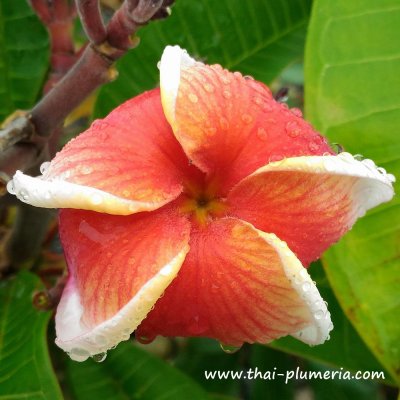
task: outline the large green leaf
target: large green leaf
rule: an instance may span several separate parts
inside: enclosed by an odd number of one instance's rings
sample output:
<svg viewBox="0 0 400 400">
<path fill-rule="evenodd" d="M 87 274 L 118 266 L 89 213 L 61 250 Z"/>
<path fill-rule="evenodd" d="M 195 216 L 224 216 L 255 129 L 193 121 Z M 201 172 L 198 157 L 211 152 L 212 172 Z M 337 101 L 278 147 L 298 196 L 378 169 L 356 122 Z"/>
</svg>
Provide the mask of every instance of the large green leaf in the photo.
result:
<svg viewBox="0 0 400 400">
<path fill-rule="evenodd" d="M 333 141 L 341 143 L 349 152 L 363 154 L 399 177 L 400 173 L 400 137 L 398 133 L 400 122 L 400 5 L 398 0 L 317 0 L 314 5 L 306 53 L 306 106 L 307 114 L 314 124 Z M 390 203 L 369 212 L 325 257 L 325 266 L 328 277 L 343 308 L 361 336 L 382 363 L 393 376 L 400 380 L 400 325 L 397 318 L 400 314 L 399 299 L 400 275 L 400 201 L 398 197 Z"/>
<path fill-rule="evenodd" d="M 47 32 L 30 7 L 26 0 L 0 0 L 0 122 L 9 114 L 16 109 L 28 109 L 32 106 L 39 95 L 48 66 L 49 52 L 49 41 Z"/>
<path fill-rule="evenodd" d="M 0 281 L 0 400 L 7 400 L 27 399 L 32 400 L 56 400 L 62 398 L 48 355 L 46 337 L 46 332 L 50 313 L 35 310 L 32 305 L 32 295 L 34 291 L 43 288 L 38 278 L 26 271 L 17 276 L 6 281 Z"/>
<path fill-rule="evenodd" d="M 362 370 L 365 371 L 383 371 L 382 367 L 366 346 L 352 326 L 343 312 L 334 295 L 320 263 L 313 263 L 310 269 L 310 274 L 315 281 L 322 297 L 328 302 L 328 306 L 334 326 L 330 339 L 322 345 L 311 347 L 291 337 L 286 337 L 270 343 L 271 347 L 306 358 L 307 359 L 321 362 L 332 367 L 341 368 L 354 371 Z M 389 374 L 384 370 L 386 378 L 390 379 Z"/>
<path fill-rule="evenodd" d="M 126 400 L 130 399 L 153 400 L 185 400 L 189 398 L 193 400 L 204 400 L 208 399 L 207 393 L 194 383 L 191 379 L 161 360 L 130 343 L 122 343 L 114 350 L 110 351 L 106 360 L 101 363 L 95 363 L 92 359 L 80 364 L 69 359 L 67 369 L 70 388 L 74 399 L 79 400 L 95 399 L 100 400 Z"/>
<path fill-rule="evenodd" d="M 290 62 L 303 56 L 305 35 L 312 0 L 224 0 L 220 1 L 210 0 L 195 1 L 191 0 L 178 0 L 173 8 L 171 17 L 164 21 L 152 23 L 140 31 L 141 45 L 129 53 L 118 63 L 119 77 L 116 81 L 102 88 L 96 105 L 95 116 L 103 116 L 125 100 L 157 85 L 159 78 L 156 65 L 166 44 L 178 44 L 189 51 L 192 55 L 209 63 L 218 63 L 232 70 L 239 70 L 269 84 Z"/>
</svg>

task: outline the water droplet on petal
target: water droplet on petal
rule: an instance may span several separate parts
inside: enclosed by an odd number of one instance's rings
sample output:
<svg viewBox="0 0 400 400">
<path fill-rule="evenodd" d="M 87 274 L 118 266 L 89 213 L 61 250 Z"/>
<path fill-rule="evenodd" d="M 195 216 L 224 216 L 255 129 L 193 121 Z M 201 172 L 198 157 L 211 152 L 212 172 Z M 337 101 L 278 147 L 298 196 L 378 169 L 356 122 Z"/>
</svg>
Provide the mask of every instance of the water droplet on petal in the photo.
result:
<svg viewBox="0 0 400 400">
<path fill-rule="evenodd" d="M 291 137 L 293 138 L 297 137 L 301 134 L 301 130 L 300 126 L 297 121 L 289 121 L 286 125 L 285 129 L 287 134 Z"/>
<path fill-rule="evenodd" d="M 222 350 L 226 353 L 230 354 L 234 354 L 235 353 L 241 349 L 241 346 L 236 346 L 228 345 L 221 343 L 220 342 L 220 346 Z"/>
<path fill-rule="evenodd" d="M 205 85 L 204 83 L 204 88 L 207 92 L 212 93 L 214 92 L 214 86 L 212 84 L 206 83 Z"/>
<path fill-rule="evenodd" d="M 27 191 L 23 189 L 21 189 L 18 194 L 19 199 L 26 202 L 27 200 L 28 202 L 29 196 L 29 195 Z"/>
<path fill-rule="evenodd" d="M 221 76 L 220 79 L 222 83 L 227 85 L 231 83 L 232 80 L 229 74 L 225 74 Z"/>
<path fill-rule="evenodd" d="M 320 146 L 315 142 L 310 142 L 308 145 L 310 151 L 314 152 L 318 150 Z"/>
<path fill-rule="evenodd" d="M 188 97 L 189 97 L 189 100 L 193 103 L 197 103 L 198 101 L 198 96 L 196 94 L 192 93 L 190 93 Z"/>
<path fill-rule="evenodd" d="M 83 166 L 81 169 L 82 174 L 87 175 L 93 172 L 93 168 L 89 166 Z"/>
<path fill-rule="evenodd" d="M 90 355 L 90 354 L 87 350 L 80 348 L 72 348 L 69 353 L 70 358 L 75 361 L 82 362 L 86 360 Z"/>
<path fill-rule="evenodd" d="M 263 99 L 261 97 L 257 96 L 253 98 L 254 103 L 258 105 L 262 105 L 263 103 Z"/>
<path fill-rule="evenodd" d="M 363 156 L 360 154 L 356 154 L 352 157 L 356 160 L 361 161 L 363 160 Z"/>
<path fill-rule="evenodd" d="M 228 90 L 224 90 L 223 93 L 222 92 L 224 98 L 228 99 L 232 97 L 232 95 L 230 91 Z"/>
<path fill-rule="evenodd" d="M 252 122 L 253 120 L 252 116 L 248 114 L 243 114 L 241 117 L 243 122 L 246 124 L 248 124 Z"/>
<path fill-rule="evenodd" d="M 377 167 L 376 166 L 373 160 L 367 159 L 365 159 L 361 162 L 368 168 L 373 170 Z"/>
<path fill-rule="evenodd" d="M 309 291 L 311 287 L 311 284 L 308 282 L 304 282 L 302 285 L 302 290 L 305 292 Z"/>
<path fill-rule="evenodd" d="M 320 310 L 316 311 L 314 315 L 315 319 L 321 319 L 323 318 L 325 314 L 323 310 Z"/>
<path fill-rule="evenodd" d="M 16 193 L 15 190 L 14 184 L 13 180 L 10 180 L 7 184 L 7 190 L 10 194 L 14 195 Z"/>
<path fill-rule="evenodd" d="M 46 161 L 47 162 L 43 162 L 40 167 L 40 171 L 42 175 L 46 173 L 50 165 L 50 162 Z"/>
<path fill-rule="evenodd" d="M 161 61 L 158 61 L 157 64 L 157 68 L 160 69 L 161 65 Z"/>
<path fill-rule="evenodd" d="M 268 140 L 268 134 L 266 130 L 264 128 L 260 127 L 257 131 L 257 135 L 260 140 L 264 141 Z"/>
<path fill-rule="evenodd" d="M 245 74 L 244 79 L 249 80 L 254 80 L 254 77 L 250 75 L 246 75 Z"/>
<path fill-rule="evenodd" d="M 99 363 L 104 361 L 106 359 L 107 355 L 107 353 L 105 352 L 101 353 L 99 353 L 94 355 L 91 357 L 94 361 Z"/>
<path fill-rule="evenodd" d="M 302 111 L 298 108 L 294 108 L 296 107 L 290 109 L 290 111 L 296 116 L 300 118 L 304 117 L 303 116 L 303 115 Z"/>
<path fill-rule="evenodd" d="M 154 335 L 139 335 L 134 337 L 136 338 L 136 339 L 139 343 L 144 344 L 148 344 L 152 343 L 155 339 L 156 336 Z"/>
</svg>

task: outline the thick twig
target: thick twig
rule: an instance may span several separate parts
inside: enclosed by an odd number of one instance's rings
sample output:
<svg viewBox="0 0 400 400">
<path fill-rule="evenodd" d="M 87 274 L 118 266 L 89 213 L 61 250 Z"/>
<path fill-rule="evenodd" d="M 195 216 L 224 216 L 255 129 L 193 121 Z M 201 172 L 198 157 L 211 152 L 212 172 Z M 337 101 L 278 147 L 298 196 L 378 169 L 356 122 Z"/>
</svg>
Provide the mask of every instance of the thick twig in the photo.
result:
<svg viewBox="0 0 400 400">
<path fill-rule="evenodd" d="M 107 34 L 106 28 L 105 28 L 101 14 L 98 0 L 76 0 L 77 9 L 81 19 L 86 34 L 91 42 L 95 44 L 101 44 L 106 40 Z"/>
<path fill-rule="evenodd" d="M 18 142 L 27 139 L 33 135 L 34 131 L 34 126 L 31 121 L 29 117 L 25 115 L 12 120 L 9 124 L 6 125 L 4 129 L 0 130 L 0 152 L 2 152 Z"/>
<path fill-rule="evenodd" d="M 120 9 L 116 11 L 107 28 L 107 40 L 99 45 L 90 44 L 83 52 L 79 60 L 57 85 L 45 95 L 26 117 L 17 123 L 0 131 L 0 150 L 3 150 L 21 140 L 29 140 L 41 147 L 43 146 L 43 138 L 49 138 L 53 131 L 60 126 L 69 113 L 83 101 L 90 93 L 103 84 L 110 81 L 117 75 L 112 66 L 113 62 L 123 55 L 127 50 L 136 44 L 131 38 L 138 28 L 152 19 L 164 17 L 167 9 L 174 0 L 125 0 Z M 84 19 L 83 26 L 94 28 L 96 18 L 90 22 L 87 21 L 88 15 L 87 10 L 81 14 Z M 3 169 L 4 164 L 0 162 L 0 170 Z M 91 7 L 94 7 L 94 2 L 91 2 Z"/>
<path fill-rule="evenodd" d="M 78 61 L 68 73 L 64 77 L 31 111 L 31 118 L 38 136 L 47 137 L 51 134 L 54 129 L 61 124 L 69 113 L 76 107 L 94 90 L 99 86 L 111 80 L 115 77 L 114 69 L 110 69 L 114 60 L 100 51 L 94 46 L 88 46 Z"/>
<path fill-rule="evenodd" d="M 121 7 L 116 11 L 107 27 L 107 34 L 108 32 L 107 40 L 112 46 L 123 50 L 127 50 L 132 47 L 131 35 L 141 26 L 147 23 L 163 6 L 163 0 L 125 0 Z"/>
<path fill-rule="evenodd" d="M 15 173 L 16 169 L 21 169 L 26 170 L 30 168 L 34 165 L 38 158 L 38 148 L 34 144 L 30 143 L 19 143 L 14 146 L 1 153 L 0 154 L 0 163 L 2 167 L 0 174 L 0 187 L 6 184 L 11 177 Z"/>
</svg>

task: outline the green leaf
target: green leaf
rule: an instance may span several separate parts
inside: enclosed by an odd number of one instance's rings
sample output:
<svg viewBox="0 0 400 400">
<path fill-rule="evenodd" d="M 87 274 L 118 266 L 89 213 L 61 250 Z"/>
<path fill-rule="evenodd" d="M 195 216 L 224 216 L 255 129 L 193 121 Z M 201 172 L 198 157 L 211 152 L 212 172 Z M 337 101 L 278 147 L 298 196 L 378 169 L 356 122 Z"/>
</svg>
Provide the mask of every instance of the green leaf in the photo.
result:
<svg viewBox="0 0 400 400">
<path fill-rule="evenodd" d="M 361 153 L 400 178 L 400 137 L 398 133 L 400 122 L 400 49 L 399 45 L 400 29 L 400 5 L 398 0 L 317 0 L 314 5 L 307 46 L 305 70 L 306 86 L 306 107 L 308 116 L 317 128 L 327 135 L 331 140 L 342 144 L 348 152 Z M 400 325 L 397 318 L 400 313 L 399 293 L 400 261 L 400 200 L 398 196 L 391 202 L 369 212 L 325 257 L 326 272 L 341 305 L 359 333 L 376 356 L 391 374 L 400 382 Z M 399 192 L 399 184 L 394 187 Z"/>
<path fill-rule="evenodd" d="M 390 376 L 382 367 L 360 338 L 341 309 L 331 289 L 322 267 L 320 263 L 313 263 L 310 268 L 310 274 L 315 281 L 323 299 L 328 302 L 328 306 L 334 326 L 330 340 L 319 346 L 312 347 L 297 340 L 291 337 L 286 337 L 273 342 L 268 346 L 312 360 L 318 361 L 333 367 L 342 368 L 354 371 L 384 371 L 386 378 L 390 380 Z"/>
<path fill-rule="evenodd" d="M 0 281 L 0 400 L 16 400 L 20 399 L 41 400 L 45 399 L 54 400 L 62 398 L 50 361 L 47 348 L 46 335 L 47 326 L 51 313 L 38 311 L 33 308 L 32 301 L 32 293 L 43 288 L 38 278 L 28 272 L 24 272 L 15 277 L 6 281 Z"/>
<path fill-rule="evenodd" d="M 47 32 L 30 7 L 26 0 L 0 0 L 0 122 L 16 109 L 29 109 L 38 98 L 48 66 L 49 52 L 49 41 Z"/>
<path fill-rule="evenodd" d="M 151 89 L 158 85 L 159 77 L 156 66 L 166 45 L 178 44 L 189 51 L 191 55 L 208 63 L 218 63 L 231 70 L 238 70 L 266 83 L 270 83 L 289 63 L 303 56 L 305 36 L 311 4 L 311 0 L 254 0 L 250 1 L 236 0 L 224 0 L 220 1 L 210 0 L 195 1 L 191 0 L 178 0 L 172 9 L 172 15 L 164 21 L 153 22 L 138 32 L 141 39 L 140 46 L 127 54 L 118 63 L 119 78 L 114 82 L 102 88 L 96 104 L 95 115 L 102 117 L 122 102 L 146 90 Z"/>
<path fill-rule="evenodd" d="M 69 384 L 74 399 L 79 400 L 95 399 L 100 400 L 110 399 L 115 400 L 139 399 L 144 400 L 187 400 L 189 395 L 191 400 L 208 400 L 208 395 L 189 378 L 163 361 L 130 343 L 122 343 L 114 350 L 110 351 L 106 360 L 101 363 L 95 363 L 92 359 L 80 364 L 69 359 L 67 370 Z"/>
</svg>

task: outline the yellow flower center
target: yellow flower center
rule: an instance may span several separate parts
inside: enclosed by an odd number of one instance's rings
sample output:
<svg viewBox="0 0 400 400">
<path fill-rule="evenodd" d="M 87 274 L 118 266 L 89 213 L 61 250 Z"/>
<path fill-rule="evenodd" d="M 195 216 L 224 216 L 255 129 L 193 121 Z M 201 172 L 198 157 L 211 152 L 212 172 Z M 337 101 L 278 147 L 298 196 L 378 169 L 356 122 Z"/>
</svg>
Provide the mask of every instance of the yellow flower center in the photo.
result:
<svg viewBox="0 0 400 400">
<path fill-rule="evenodd" d="M 208 220 L 214 217 L 219 217 L 223 216 L 227 208 L 227 207 L 223 200 L 216 197 L 216 184 L 212 182 L 206 185 L 189 184 L 185 185 L 184 198 L 181 204 L 180 208 L 182 212 L 191 214 L 193 220 L 202 226 L 206 225 Z"/>
</svg>

